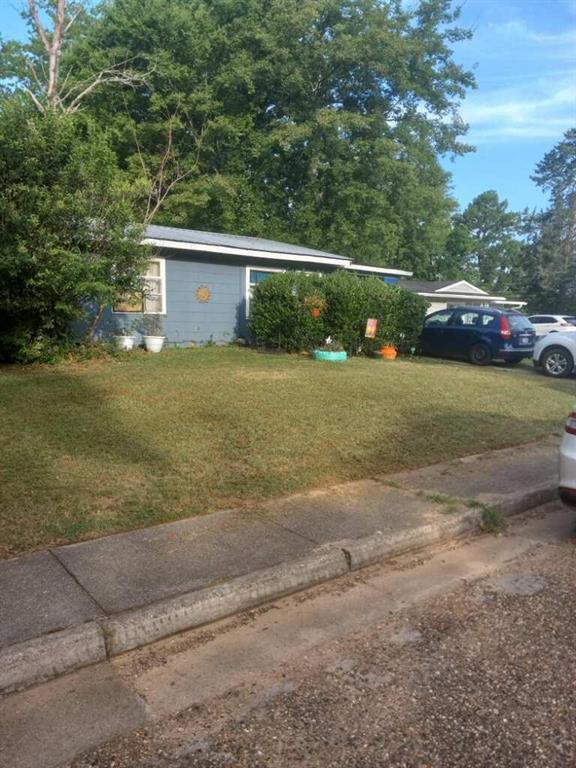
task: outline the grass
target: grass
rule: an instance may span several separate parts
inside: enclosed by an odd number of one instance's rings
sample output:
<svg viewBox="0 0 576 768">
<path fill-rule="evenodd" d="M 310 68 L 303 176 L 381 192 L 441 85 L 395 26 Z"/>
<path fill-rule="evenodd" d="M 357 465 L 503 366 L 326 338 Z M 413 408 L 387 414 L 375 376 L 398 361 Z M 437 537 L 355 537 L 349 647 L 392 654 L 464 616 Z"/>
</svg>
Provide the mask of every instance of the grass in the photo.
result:
<svg viewBox="0 0 576 768">
<path fill-rule="evenodd" d="M 551 381 L 529 369 L 477 368 L 464 364 L 421 359 L 390 362 L 357 358 L 345 364 L 316 363 L 303 356 L 277 355 L 230 347 L 166 351 L 156 357 L 134 352 L 121 361 L 0 369 L 0 555 L 5 556 L 33 548 L 181 518 L 309 488 L 435 462 L 480 451 L 527 442 L 558 432 L 574 399 L 574 381 Z"/>
<path fill-rule="evenodd" d="M 497 509 L 488 505 L 483 505 L 481 515 L 481 529 L 487 533 L 498 533 L 504 526 L 504 519 L 501 512 Z"/>
</svg>

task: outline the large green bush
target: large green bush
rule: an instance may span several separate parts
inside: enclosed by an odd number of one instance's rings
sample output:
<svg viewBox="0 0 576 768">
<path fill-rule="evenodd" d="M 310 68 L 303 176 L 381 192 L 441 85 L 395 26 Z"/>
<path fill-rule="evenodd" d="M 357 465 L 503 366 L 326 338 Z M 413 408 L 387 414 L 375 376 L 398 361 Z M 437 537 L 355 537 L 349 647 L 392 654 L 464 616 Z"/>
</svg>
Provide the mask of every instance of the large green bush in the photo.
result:
<svg viewBox="0 0 576 768">
<path fill-rule="evenodd" d="M 397 286 L 388 285 L 377 277 L 361 277 L 345 271 L 338 271 L 324 276 L 290 272 L 275 275 L 256 286 L 251 307 L 250 327 L 256 343 L 267 347 L 289 351 L 309 350 L 318 345 L 328 336 L 341 343 L 349 354 L 369 353 L 385 344 L 393 344 L 402 352 L 408 352 L 416 345 L 422 326 L 427 304 L 424 299 Z M 364 336 L 367 318 L 376 318 L 378 322 L 377 336 L 373 341 Z M 320 317 L 312 317 L 311 306 L 322 302 L 323 307 Z"/>
<path fill-rule="evenodd" d="M 0 101 L 0 361 L 31 362 L 37 360 L 51 361 L 67 350 L 71 340 L 71 323 L 85 315 L 88 308 L 112 303 L 116 295 L 139 287 L 139 277 L 148 254 L 139 246 L 140 228 L 131 226 L 134 219 L 131 194 L 103 132 L 85 116 L 69 116 L 50 111 L 44 115 L 22 104 L 15 98 Z"/>
<path fill-rule="evenodd" d="M 306 302 L 307 297 L 318 295 L 323 296 L 322 277 L 293 271 L 275 275 L 256 286 L 251 302 L 250 323 L 251 330 L 257 342 L 267 347 L 283 350 L 289 352 L 310 349 L 322 343 L 326 335 L 323 315 L 318 318 L 312 317 L 310 308 Z"/>
</svg>

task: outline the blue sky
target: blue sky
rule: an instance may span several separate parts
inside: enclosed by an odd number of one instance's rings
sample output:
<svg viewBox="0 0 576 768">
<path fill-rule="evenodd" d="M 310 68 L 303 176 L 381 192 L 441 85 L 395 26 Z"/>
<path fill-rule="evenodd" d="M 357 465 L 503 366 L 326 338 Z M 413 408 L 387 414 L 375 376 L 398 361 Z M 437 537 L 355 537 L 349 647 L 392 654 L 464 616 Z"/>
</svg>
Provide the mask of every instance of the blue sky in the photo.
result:
<svg viewBox="0 0 576 768">
<path fill-rule="evenodd" d="M 462 107 L 462 116 L 471 125 L 467 140 L 478 148 L 474 154 L 445 161 L 444 165 L 453 175 L 453 193 L 463 208 L 477 195 L 488 189 L 494 189 L 515 209 L 546 206 L 546 199 L 530 179 L 536 164 L 561 138 L 565 130 L 576 125 L 576 0 L 463 0 L 461 25 L 474 30 L 473 40 L 456 45 L 457 62 L 475 71 L 479 89 L 470 92 Z M 19 0 L 0 0 L 0 32 L 4 38 L 25 37 L 25 27 L 18 14 Z"/>
<path fill-rule="evenodd" d="M 456 56 L 458 62 L 475 71 L 479 88 L 469 94 L 460 111 L 470 126 L 468 141 L 477 148 L 475 153 L 444 164 L 453 175 L 453 191 L 463 207 L 478 194 L 488 189 L 494 189 L 515 209 L 546 206 L 546 199 L 530 179 L 536 164 L 560 139 L 567 128 L 576 127 L 576 0 L 467 0 L 462 7 L 461 25 L 474 30 L 473 40 L 457 45 Z"/>
</svg>

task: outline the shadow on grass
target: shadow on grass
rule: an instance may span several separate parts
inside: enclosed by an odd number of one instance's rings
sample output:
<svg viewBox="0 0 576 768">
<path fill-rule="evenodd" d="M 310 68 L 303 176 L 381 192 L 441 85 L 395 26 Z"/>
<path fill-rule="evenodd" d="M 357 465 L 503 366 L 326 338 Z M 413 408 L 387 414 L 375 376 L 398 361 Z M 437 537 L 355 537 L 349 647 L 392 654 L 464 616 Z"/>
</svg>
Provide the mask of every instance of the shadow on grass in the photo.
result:
<svg viewBox="0 0 576 768">
<path fill-rule="evenodd" d="M 19 432 L 19 439 L 1 450 L 5 453 L 2 470 L 5 480 L 0 496 L 3 511 L 0 516 L 0 552 L 30 548 L 49 539 L 72 540 L 97 530 L 105 531 L 118 525 L 125 516 L 134 524 L 148 522 L 154 515 L 139 501 L 148 497 L 157 475 L 168 470 L 166 457 L 153 445 L 153 424 L 122 422 L 116 403 L 111 402 L 104 389 L 94 385 L 86 376 L 54 370 L 40 379 L 20 379 L 18 395 L 9 398 L 9 410 L 7 415 L 12 433 Z M 91 509 L 100 505 L 108 510 L 97 514 Z"/>
</svg>

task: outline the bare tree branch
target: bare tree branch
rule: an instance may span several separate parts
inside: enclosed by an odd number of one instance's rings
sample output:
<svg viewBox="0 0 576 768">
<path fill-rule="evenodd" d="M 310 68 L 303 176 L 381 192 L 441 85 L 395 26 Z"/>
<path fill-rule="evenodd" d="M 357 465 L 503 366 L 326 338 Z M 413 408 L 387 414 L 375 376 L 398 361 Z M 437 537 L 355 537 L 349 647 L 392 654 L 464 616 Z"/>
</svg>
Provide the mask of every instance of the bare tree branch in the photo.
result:
<svg viewBox="0 0 576 768">
<path fill-rule="evenodd" d="M 100 71 L 94 75 L 93 79 L 75 96 L 69 104 L 64 107 L 64 111 L 70 114 L 74 113 L 80 108 L 82 100 L 86 98 L 92 91 L 100 85 L 106 83 L 116 83 L 133 87 L 137 84 L 141 84 L 146 82 L 146 75 L 130 70 L 122 70 L 111 68 Z"/>
<path fill-rule="evenodd" d="M 44 106 L 30 89 L 24 86 L 24 90 L 30 97 L 39 111 L 43 114 L 45 113 L 45 108 Z"/>
<path fill-rule="evenodd" d="M 133 87 L 138 84 L 145 83 L 148 73 L 140 73 L 125 67 L 129 60 L 108 67 L 67 89 L 72 73 L 70 68 L 62 81 L 60 75 L 60 63 L 62 51 L 66 36 L 83 10 L 82 6 L 77 7 L 68 18 L 67 11 L 68 0 L 56 0 L 55 12 L 52 17 L 53 27 L 51 31 L 47 30 L 41 19 L 37 0 L 27 0 L 29 12 L 47 56 L 48 72 L 42 67 L 45 82 L 41 82 L 37 72 L 32 62 L 28 62 L 32 78 L 42 95 L 34 95 L 33 100 L 37 108 L 44 113 L 47 108 L 59 108 L 65 113 L 72 114 L 78 111 L 82 101 L 100 85 L 114 83 Z M 32 94 L 31 89 L 26 89 L 31 98 Z"/>
<path fill-rule="evenodd" d="M 43 87 L 35 67 L 31 60 L 27 59 L 26 64 L 31 74 L 32 78 L 39 89 L 42 90 Z"/>
<path fill-rule="evenodd" d="M 35 0 L 28 0 L 28 7 L 30 14 L 32 17 L 37 31 L 47 53 L 50 54 L 51 42 L 48 37 L 45 29 L 41 21 Z"/>
<path fill-rule="evenodd" d="M 63 32 L 64 35 L 66 35 L 73 25 L 81 13 L 82 13 L 83 9 L 82 7 L 79 7 L 73 15 L 65 26 Z"/>
</svg>

